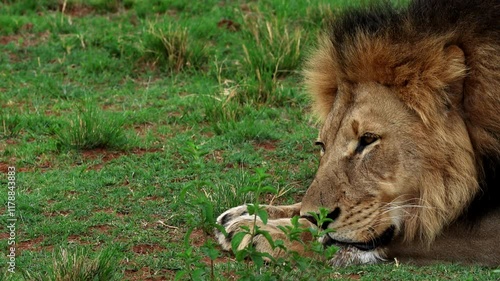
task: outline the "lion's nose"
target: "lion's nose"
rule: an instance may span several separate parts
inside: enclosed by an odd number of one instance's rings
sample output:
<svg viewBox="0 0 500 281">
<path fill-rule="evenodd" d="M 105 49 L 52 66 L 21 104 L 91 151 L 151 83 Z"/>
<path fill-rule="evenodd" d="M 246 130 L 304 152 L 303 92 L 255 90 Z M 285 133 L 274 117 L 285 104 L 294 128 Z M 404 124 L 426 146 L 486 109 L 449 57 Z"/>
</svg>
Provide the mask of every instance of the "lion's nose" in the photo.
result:
<svg viewBox="0 0 500 281">
<path fill-rule="evenodd" d="M 331 222 L 332 221 L 336 219 L 340 215 L 340 211 L 341 212 L 339 207 L 337 207 L 325 217 L 331 220 L 324 221 L 320 227 L 323 229 L 326 229 Z M 314 225 L 318 225 L 318 223 L 315 217 L 316 216 L 308 215 L 303 215 L 301 217 L 306 219 L 312 223 Z M 319 217 L 319 213 L 318 216 L 316 217 Z"/>
</svg>

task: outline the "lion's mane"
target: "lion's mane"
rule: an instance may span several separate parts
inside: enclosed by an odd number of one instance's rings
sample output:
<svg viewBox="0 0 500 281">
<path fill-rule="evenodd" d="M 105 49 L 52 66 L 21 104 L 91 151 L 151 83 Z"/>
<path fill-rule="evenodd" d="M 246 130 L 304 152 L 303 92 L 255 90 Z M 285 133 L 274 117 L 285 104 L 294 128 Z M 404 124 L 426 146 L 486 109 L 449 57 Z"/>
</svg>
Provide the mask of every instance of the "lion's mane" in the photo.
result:
<svg viewBox="0 0 500 281">
<path fill-rule="evenodd" d="M 500 200 L 500 194 L 495 171 L 499 169 L 500 145 L 500 0 L 455 0 L 451 1 L 431 0 L 416 0 L 404 9 L 394 9 L 389 3 L 349 11 L 333 20 L 306 64 L 305 80 L 313 99 L 313 108 L 321 120 L 325 120 L 333 105 L 339 85 L 343 83 L 360 83 L 374 81 L 389 87 L 411 109 L 419 116 L 424 124 L 430 128 L 443 121 L 443 109 L 457 110 L 466 126 L 476 161 L 477 178 L 467 180 L 450 168 L 447 176 L 457 179 L 452 189 L 437 185 L 420 193 L 423 202 L 433 207 L 432 209 L 414 209 L 415 219 L 408 221 L 405 227 L 406 236 L 431 241 L 441 231 L 445 224 L 461 216 L 474 217 L 475 212 L 486 212 L 487 208 L 498 207 Z M 451 142 L 463 141 L 453 138 L 453 133 L 443 131 L 441 136 Z M 459 93 L 453 96 L 450 92 Z"/>
</svg>

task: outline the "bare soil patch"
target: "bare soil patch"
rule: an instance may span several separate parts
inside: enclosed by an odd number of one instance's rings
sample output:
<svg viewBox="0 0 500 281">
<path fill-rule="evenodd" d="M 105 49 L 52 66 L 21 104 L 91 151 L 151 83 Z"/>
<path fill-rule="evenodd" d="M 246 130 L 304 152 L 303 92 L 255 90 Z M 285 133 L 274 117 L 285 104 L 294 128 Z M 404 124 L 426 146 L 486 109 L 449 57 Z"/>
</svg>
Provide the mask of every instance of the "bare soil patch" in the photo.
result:
<svg viewBox="0 0 500 281">
<path fill-rule="evenodd" d="M 47 41 L 50 35 L 49 30 L 44 32 L 35 34 L 34 33 L 30 33 L 16 34 L 0 36 L 0 45 L 6 45 L 12 43 L 16 44 L 17 46 L 27 48 L 25 47 L 35 46 Z M 30 31 L 34 24 L 29 23 L 21 28 L 21 30 Z M 20 58 L 14 54 L 10 58 L 17 62 Z"/>
<path fill-rule="evenodd" d="M 278 141 L 265 141 L 263 142 L 259 142 L 255 144 L 256 149 L 262 149 L 268 151 L 274 151 L 276 150 Z"/>
<path fill-rule="evenodd" d="M 94 12 L 94 8 L 80 4 L 73 4 L 68 6 L 63 3 L 63 4 L 60 5 L 59 10 L 64 14 L 68 16 L 75 17 L 83 17 L 88 15 Z"/>
<path fill-rule="evenodd" d="M 127 280 L 138 281 L 147 280 L 164 281 L 169 280 L 173 280 L 175 276 L 175 271 L 164 269 L 157 271 L 153 270 L 148 267 L 141 267 L 143 268 L 135 269 L 126 269 L 125 272 L 125 276 Z"/>
<path fill-rule="evenodd" d="M 16 250 L 20 254 L 24 251 L 39 251 L 45 248 L 40 245 L 43 242 L 44 238 L 43 236 L 39 236 L 39 237 L 32 239 L 24 241 L 18 242 L 15 244 L 17 245 Z"/>
<path fill-rule="evenodd" d="M 142 254 L 140 255 L 148 254 L 153 252 L 157 252 L 165 250 L 165 247 L 155 244 L 137 244 L 139 245 L 135 245 L 132 247 L 132 251 L 137 254 Z"/>
<path fill-rule="evenodd" d="M 122 156 L 134 154 L 139 156 L 143 155 L 147 153 L 153 153 L 158 152 L 163 150 L 160 148 L 145 149 L 141 148 L 136 148 L 130 151 L 109 151 L 105 149 L 101 148 L 94 149 L 81 152 L 83 157 L 83 158 L 87 160 L 95 160 L 100 158 L 101 161 L 102 162 L 89 167 L 88 170 L 95 170 L 97 171 L 103 168 L 106 163 L 110 161 L 118 158 Z"/>
<path fill-rule="evenodd" d="M 110 231 L 112 227 L 108 225 L 95 225 L 97 226 L 92 226 L 88 228 L 91 230 L 92 230 L 104 233 L 108 233 Z"/>
</svg>

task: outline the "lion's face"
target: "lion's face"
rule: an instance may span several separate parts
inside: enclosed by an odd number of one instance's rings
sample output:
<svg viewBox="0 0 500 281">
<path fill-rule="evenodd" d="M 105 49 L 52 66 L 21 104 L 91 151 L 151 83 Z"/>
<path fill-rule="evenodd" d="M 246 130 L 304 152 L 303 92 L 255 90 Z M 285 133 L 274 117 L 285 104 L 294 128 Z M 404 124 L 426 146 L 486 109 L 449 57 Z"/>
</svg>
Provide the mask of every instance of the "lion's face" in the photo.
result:
<svg viewBox="0 0 500 281">
<path fill-rule="evenodd" d="M 452 185 L 456 179 L 451 179 L 460 172 L 475 179 L 474 161 L 471 146 L 464 123 L 452 112 L 445 113 L 448 119 L 457 122 L 438 124 L 431 128 L 425 125 L 416 113 L 405 105 L 389 88 L 373 81 L 352 86 L 344 85 L 339 86 L 330 112 L 324 121 L 317 144 L 321 146 L 322 154 L 318 171 L 302 202 L 301 215 L 307 217 L 310 212 L 318 212 L 319 208 L 326 208 L 330 212 L 329 217 L 334 221 L 319 227 L 335 229 L 324 242 L 331 242 L 342 245 L 352 245 L 366 251 L 389 244 L 394 235 L 405 232 L 408 237 L 425 236 L 430 239 L 448 222 L 454 219 L 469 198 L 469 194 L 454 194 Z M 449 136 L 443 137 L 446 131 L 453 132 L 452 141 Z M 458 143 L 455 138 L 462 139 Z M 456 210 L 451 212 L 447 208 Z M 462 202 L 450 202 L 456 200 Z"/>
</svg>

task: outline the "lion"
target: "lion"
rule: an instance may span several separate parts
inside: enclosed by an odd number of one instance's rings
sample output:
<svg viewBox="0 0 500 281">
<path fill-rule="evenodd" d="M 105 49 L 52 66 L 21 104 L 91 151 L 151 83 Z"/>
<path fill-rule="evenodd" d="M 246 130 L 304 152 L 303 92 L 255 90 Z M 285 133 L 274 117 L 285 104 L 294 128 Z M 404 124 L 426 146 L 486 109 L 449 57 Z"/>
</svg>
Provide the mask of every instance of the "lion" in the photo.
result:
<svg viewBox="0 0 500 281">
<path fill-rule="evenodd" d="M 270 217 L 266 225 L 258 219 L 255 223 L 274 238 L 283 240 L 288 250 L 311 256 L 303 242 L 289 241 L 279 226 L 289 226 L 291 217 L 300 216 L 299 222 L 303 227 L 334 230 L 319 239 L 326 246 L 335 245 L 340 248 L 330 264 L 341 266 L 394 260 L 418 264 L 446 262 L 492 266 L 500 266 L 500 180 L 497 175 L 500 165 L 500 2 L 496 0 L 417 0 L 398 10 L 387 3 L 347 11 L 334 18 L 305 63 L 304 80 L 313 102 L 312 107 L 322 124 L 316 144 L 321 148 L 320 165 L 301 202 L 290 206 L 265 206 Z M 227 235 L 216 231 L 216 237 L 223 249 L 230 250 L 232 237 L 244 226 L 253 227 L 254 221 L 244 205 L 230 209 L 219 216 L 216 221 L 225 228 Z M 240 250 L 251 242 L 257 250 L 277 256 L 284 252 L 273 248 L 262 234 L 251 238 L 247 235 L 239 246 Z M 312 214 L 318 213 L 321 208 L 327 209 L 329 221 L 320 225 Z"/>
</svg>

